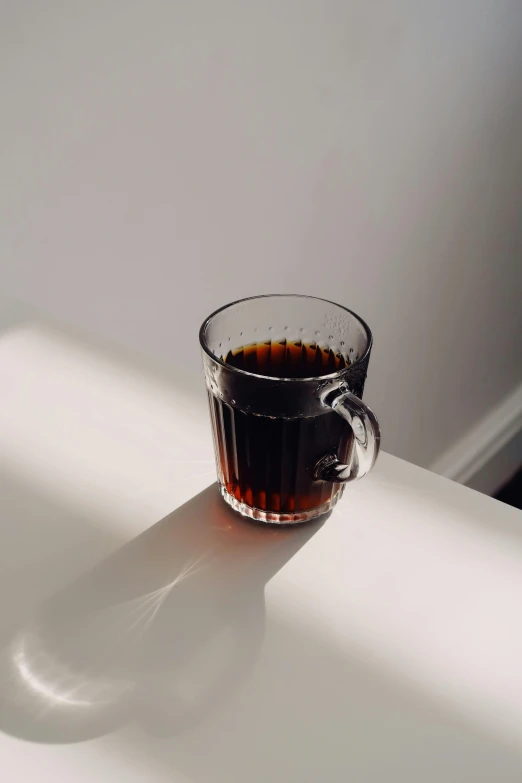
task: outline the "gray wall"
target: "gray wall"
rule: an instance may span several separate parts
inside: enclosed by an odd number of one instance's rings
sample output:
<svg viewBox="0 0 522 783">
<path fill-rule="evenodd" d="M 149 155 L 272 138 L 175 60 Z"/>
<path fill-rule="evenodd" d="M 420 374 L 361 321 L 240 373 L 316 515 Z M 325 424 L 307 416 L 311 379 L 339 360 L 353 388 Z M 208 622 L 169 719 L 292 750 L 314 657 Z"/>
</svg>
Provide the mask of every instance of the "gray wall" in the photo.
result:
<svg viewBox="0 0 522 783">
<path fill-rule="evenodd" d="M 427 466 L 522 380 L 521 261 L 522 157 L 522 3 L 518 0 L 401 0 L 374 5 L 363 0 L 168 1 L 4 0 L 0 13 L 0 154 L 2 158 L 0 262 L 3 290 L 66 319 L 174 362 L 180 358 L 179 340 L 189 346 L 189 376 L 199 365 L 196 337 L 198 324 L 211 309 L 240 296 L 276 291 L 312 293 L 345 303 L 368 319 L 376 338 L 366 396 L 381 418 L 386 450 Z"/>
</svg>

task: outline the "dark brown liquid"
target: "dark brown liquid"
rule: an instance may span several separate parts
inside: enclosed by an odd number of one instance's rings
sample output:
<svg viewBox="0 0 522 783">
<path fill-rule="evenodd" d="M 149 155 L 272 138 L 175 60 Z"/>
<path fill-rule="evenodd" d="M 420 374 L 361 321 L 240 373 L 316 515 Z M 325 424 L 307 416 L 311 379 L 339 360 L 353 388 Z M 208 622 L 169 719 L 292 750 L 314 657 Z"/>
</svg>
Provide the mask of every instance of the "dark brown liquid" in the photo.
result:
<svg viewBox="0 0 522 783">
<path fill-rule="evenodd" d="M 349 360 L 342 354 L 327 348 L 322 348 L 316 344 L 299 341 L 288 342 L 283 340 L 274 342 L 270 341 L 243 346 L 230 351 L 222 359 L 227 363 L 236 368 L 263 375 L 281 378 L 300 378 L 315 377 L 332 373 L 343 369 L 349 365 Z"/>
<path fill-rule="evenodd" d="M 211 413 L 217 450 L 225 485 L 229 493 L 250 506 L 270 511 L 293 513 L 314 509 L 329 501 L 340 486 L 313 479 L 314 468 L 319 459 L 327 454 L 336 454 L 343 462 L 347 459 L 351 444 L 351 428 L 337 413 L 327 409 L 319 416 L 292 418 L 273 418 L 259 415 L 237 408 L 210 393 Z M 234 367 L 267 376 L 285 378 L 304 378 L 325 375 L 349 366 L 349 360 L 343 355 L 313 344 L 279 341 L 243 346 L 229 352 L 222 360 Z"/>
</svg>

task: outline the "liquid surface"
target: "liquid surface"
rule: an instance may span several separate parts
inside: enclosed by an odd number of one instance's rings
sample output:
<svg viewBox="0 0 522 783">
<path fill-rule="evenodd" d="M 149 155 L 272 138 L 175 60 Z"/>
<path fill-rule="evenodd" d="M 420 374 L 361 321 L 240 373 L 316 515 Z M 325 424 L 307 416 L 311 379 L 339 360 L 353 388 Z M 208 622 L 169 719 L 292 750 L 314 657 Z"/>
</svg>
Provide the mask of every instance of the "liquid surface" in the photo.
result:
<svg viewBox="0 0 522 783">
<path fill-rule="evenodd" d="M 235 368 L 258 374 L 274 377 L 285 378 L 301 378 L 314 377 L 331 374 L 348 367 L 350 363 L 348 358 L 344 354 L 325 347 L 321 347 L 315 343 L 307 343 L 300 341 L 290 341 L 282 340 L 255 343 L 230 350 L 227 355 L 222 357 L 225 362 Z"/>
</svg>

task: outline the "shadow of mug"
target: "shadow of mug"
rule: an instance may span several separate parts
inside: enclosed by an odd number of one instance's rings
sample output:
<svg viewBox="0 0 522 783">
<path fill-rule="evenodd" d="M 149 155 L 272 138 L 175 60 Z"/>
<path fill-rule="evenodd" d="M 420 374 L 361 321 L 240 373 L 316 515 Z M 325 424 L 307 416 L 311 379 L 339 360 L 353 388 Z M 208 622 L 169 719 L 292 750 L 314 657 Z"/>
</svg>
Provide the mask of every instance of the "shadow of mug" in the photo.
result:
<svg viewBox="0 0 522 783">
<path fill-rule="evenodd" d="M 264 585 L 320 527 L 325 517 L 305 525 L 284 527 L 255 524 L 242 518 L 224 504 L 213 484 L 50 599 L 29 622 L 18 628 L 4 644 L 0 657 L 0 728 L 13 735 L 39 742 L 75 742 L 102 735 L 130 722 L 140 722 L 149 733 L 170 736 L 200 723 L 233 693 L 254 662 L 263 640 L 265 611 Z"/>
</svg>

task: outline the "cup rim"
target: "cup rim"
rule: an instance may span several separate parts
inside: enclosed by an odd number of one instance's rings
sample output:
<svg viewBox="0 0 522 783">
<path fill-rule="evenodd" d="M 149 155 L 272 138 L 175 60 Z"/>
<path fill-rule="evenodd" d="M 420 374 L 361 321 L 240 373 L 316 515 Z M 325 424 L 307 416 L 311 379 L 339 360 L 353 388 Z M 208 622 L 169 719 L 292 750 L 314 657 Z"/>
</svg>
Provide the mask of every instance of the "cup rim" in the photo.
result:
<svg viewBox="0 0 522 783">
<path fill-rule="evenodd" d="M 332 380 L 343 377 L 346 373 L 364 362 L 370 352 L 373 341 L 372 333 L 366 322 L 356 313 L 343 305 L 324 298 L 301 294 L 264 294 L 235 300 L 213 311 L 203 322 L 199 331 L 199 339 L 202 350 L 214 361 L 229 371 L 259 379 L 282 382 L 308 382 L 322 380 Z M 247 301 L 275 297 L 288 297 L 317 300 L 340 308 L 354 317 L 364 328 L 367 338 L 367 345 L 362 355 L 347 367 L 330 374 L 312 376 L 304 378 L 291 378 L 263 375 L 234 367 L 215 355 L 208 346 L 205 339 L 205 332 L 213 318 L 221 312 L 233 306 Z"/>
</svg>

